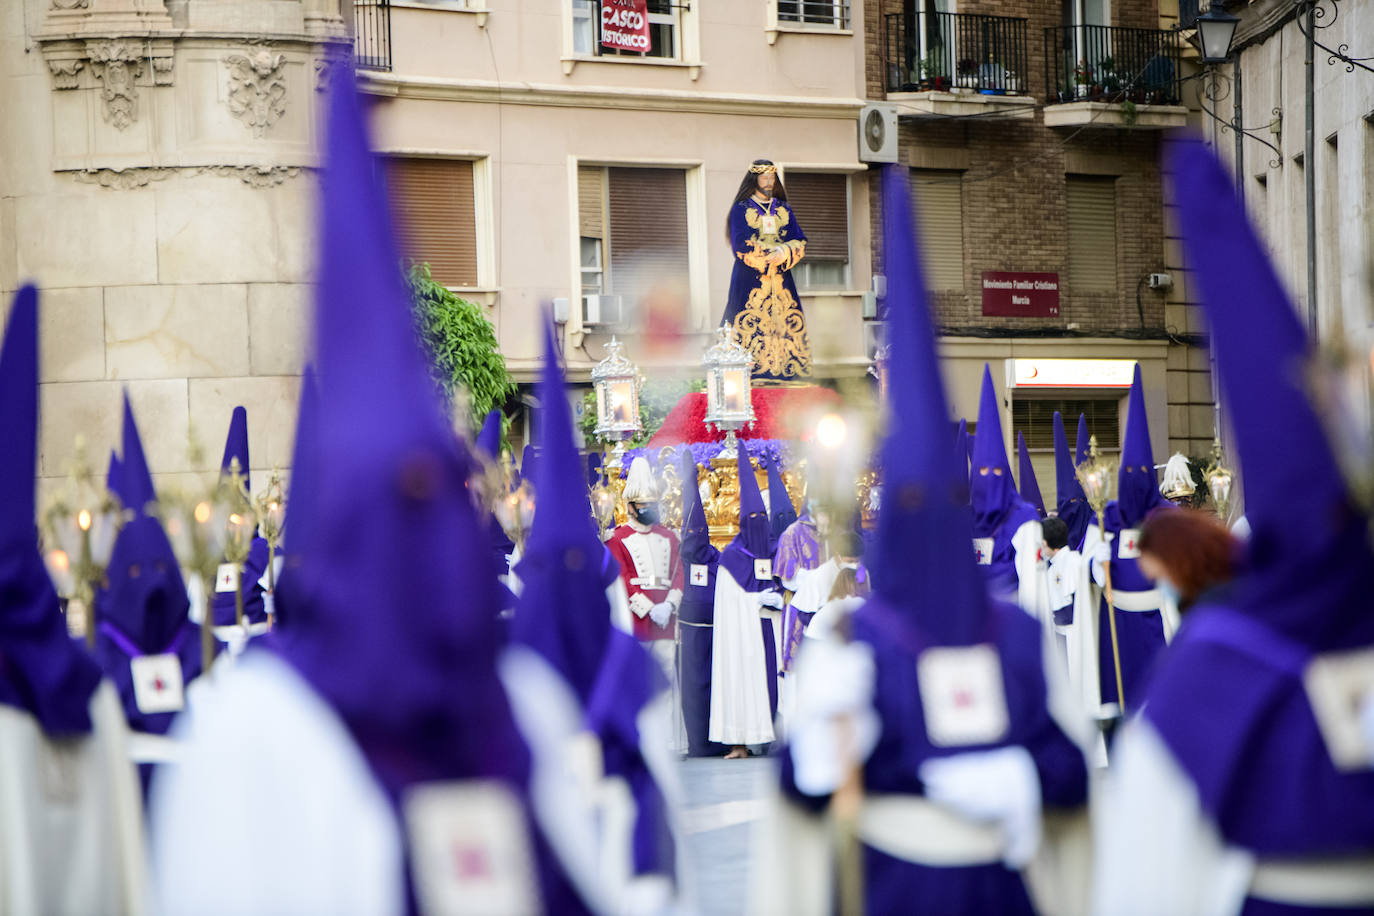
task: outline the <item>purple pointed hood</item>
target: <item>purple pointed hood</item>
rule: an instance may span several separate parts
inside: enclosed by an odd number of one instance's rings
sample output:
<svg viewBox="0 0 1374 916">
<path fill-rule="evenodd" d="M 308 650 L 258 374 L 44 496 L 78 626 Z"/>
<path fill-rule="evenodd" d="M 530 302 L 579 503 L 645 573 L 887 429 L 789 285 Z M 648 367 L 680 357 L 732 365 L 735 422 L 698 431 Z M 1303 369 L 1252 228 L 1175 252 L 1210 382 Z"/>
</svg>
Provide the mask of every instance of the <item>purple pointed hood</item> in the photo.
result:
<svg viewBox="0 0 1374 916">
<path fill-rule="evenodd" d="M 1126 431 L 1123 442 L 1118 477 L 1117 506 L 1123 527 L 1138 528 L 1149 512 L 1158 507 L 1171 505 L 1159 493 L 1145 408 L 1140 368 L 1137 363 L 1129 396 Z"/>
<path fill-rule="evenodd" d="M 912 203 L 905 176 L 896 167 L 886 167 L 883 176 L 884 258 L 888 279 L 890 425 L 881 450 L 883 489 L 877 540 L 866 555 L 876 589 L 876 597 L 919 631 L 927 645 L 968 645 L 985 639 L 989 600 L 970 545 L 973 534 L 963 472 L 947 447 L 930 448 L 930 443 L 948 442 L 948 413 L 911 212 Z"/>
<path fill-rule="evenodd" d="M 537 495 L 535 515 L 517 571 L 523 585 L 511 629 L 511 639 L 538 652 L 564 677 L 584 705 L 589 701 L 610 635 L 610 609 L 602 577 L 604 549 L 591 519 L 581 463 L 573 438 L 574 432 L 551 323 L 545 322 L 545 360 L 538 391 L 543 453 L 537 463 L 534 482 Z"/>
<path fill-rule="evenodd" d="M 318 271 L 315 289 L 315 351 L 320 388 L 308 521 L 299 571 L 316 612 L 295 617 L 293 636 L 281 651 L 344 720 L 394 803 L 409 784 L 437 779 L 496 778 L 523 785 L 528 775 L 528 752 L 516 729 L 496 671 L 500 640 L 497 581 L 486 559 L 486 537 L 467 487 L 474 461 L 455 436 L 428 375 L 415 331 L 389 212 L 378 177 L 380 167 L 368 149 L 360 99 L 350 73 L 332 80 L 317 235 Z"/>
<path fill-rule="evenodd" d="M 92 730 L 88 703 L 102 676 L 96 662 L 68 636 L 58 599 L 44 567 L 37 543 L 35 489 L 39 401 L 38 392 L 39 365 L 37 289 L 27 284 L 15 294 L 0 351 L 0 428 L 6 431 L 0 443 L 0 702 L 29 712 L 48 736 L 84 734 Z"/>
<path fill-rule="evenodd" d="M 966 485 L 970 478 L 971 474 L 970 464 L 972 444 L 967 429 L 967 420 L 961 417 L 956 431 L 955 442 L 955 451 L 956 461 L 961 463 L 965 471 Z"/>
<path fill-rule="evenodd" d="M 522 451 L 520 473 L 522 479 L 530 481 L 532 485 L 537 485 L 538 479 L 537 475 L 538 455 L 534 444 L 527 444 Z"/>
<path fill-rule="evenodd" d="M 502 428 L 502 415 L 500 409 L 492 409 L 486 416 L 482 427 L 476 440 L 476 449 L 489 460 L 494 461 L 499 458 Z"/>
<path fill-rule="evenodd" d="M 1250 572 L 1236 582 L 1232 602 L 1292 639 L 1315 651 L 1346 649 L 1374 644 L 1374 620 L 1370 596 L 1374 594 L 1374 567 L 1368 525 L 1356 510 L 1319 416 L 1303 386 L 1310 342 L 1221 164 L 1196 140 L 1172 144 L 1167 171 L 1175 176 L 1172 189 L 1188 251 L 1207 253 L 1193 260 L 1193 275 L 1212 331 L 1211 340 L 1245 486 L 1245 512 L 1252 531 L 1248 544 Z"/>
<path fill-rule="evenodd" d="M 120 491 L 120 462 L 117 454 L 115 450 L 111 449 L 108 463 L 105 483 L 107 490 L 116 495 L 123 503 L 123 497 Z"/>
<path fill-rule="evenodd" d="M 1080 413 L 1076 433 L 1074 460 L 1075 467 L 1082 464 L 1089 455 L 1091 439 L 1085 414 Z"/>
<path fill-rule="evenodd" d="M 710 545 L 709 528 L 700 497 L 698 468 L 689 448 L 683 448 L 681 460 L 681 477 L 683 481 L 683 512 L 684 522 L 681 534 L 681 549 L 682 563 L 709 564 L 718 557 L 718 552 Z"/>
<path fill-rule="evenodd" d="M 1042 518 L 1046 515 L 1044 501 L 1041 494 L 1023 434 L 1018 430 L 1017 439 L 1019 470 L 1019 492 L 1022 499 L 1034 507 Z"/>
<path fill-rule="evenodd" d="M 221 472 L 228 474 L 231 462 L 236 457 L 245 486 L 250 486 L 249 481 L 250 456 L 249 451 L 247 417 L 246 408 L 237 405 L 231 413 L 231 421 L 227 435 L 221 465 Z"/>
<path fill-rule="evenodd" d="M 721 554 L 720 564 L 745 591 L 761 591 L 773 586 L 773 579 L 759 580 L 754 577 L 754 559 L 771 559 L 769 519 L 752 465 L 742 443 L 737 454 L 737 471 L 739 482 L 739 532 Z"/>
<path fill-rule="evenodd" d="M 782 534 L 799 517 L 787 491 L 781 472 L 781 463 L 777 460 L 770 460 L 767 469 L 769 493 L 770 525 L 770 547 L 772 551 L 776 550 L 777 543 Z"/>
<path fill-rule="evenodd" d="M 999 407 L 989 368 L 985 365 L 980 398 L 979 415 L 974 439 L 970 481 L 970 495 L 974 518 L 974 537 L 991 537 L 1020 501 L 1004 445 Z"/>
<path fill-rule="evenodd" d="M 596 486 L 599 482 L 601 477 L 601 469 L 603 463 L 601 453 L 597 451 L 591 451 L 586 454 L 587 485 L 589 489 Z"/>
<path fill-rule="evenodd" d="M 1076 474 L 1076 467 L 1069 450 L 1061 413 L 1056 411 L 1053 418 L 1055 443 L 1057 512 L 1058 517 L 1064 520 L 1069 529 L 1068 546 L 1075 549 L 1081 544 L 1092 515 L 1091 509 Z M 1086 426 L 1085 418 L 1080 415 L 1082 423 Z"/>
<path fill-rule="evenodd" d="M 159 519 L 146 512 L 149 494 L 155 494 L 134 416 L 126 398 L 121 447 L 126 458 L 121 464 L 121 478 L 118 492 L 140 494 L 140 502 L 130 508 L 135 515 L 121 530 L 116 540 L 107 572 L 107 585 L 97 597 L 99 628 L 113 627 L 145 653 L 161 653 L 175 640 L 194 639 L 191 630 L 199 629 L 188 620 L 189 600 L 175 555 Z M 183 671 L 188 680 L 192 673 Z"/>
</svg>

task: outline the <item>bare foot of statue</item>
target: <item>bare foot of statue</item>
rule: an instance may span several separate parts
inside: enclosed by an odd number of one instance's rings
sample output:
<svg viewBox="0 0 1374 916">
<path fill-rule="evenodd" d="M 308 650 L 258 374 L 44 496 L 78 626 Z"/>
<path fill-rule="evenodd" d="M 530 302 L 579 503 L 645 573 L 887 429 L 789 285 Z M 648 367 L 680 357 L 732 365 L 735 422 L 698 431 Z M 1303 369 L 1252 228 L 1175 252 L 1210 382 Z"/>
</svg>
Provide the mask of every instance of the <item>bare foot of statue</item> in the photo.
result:
<svg viewBox="0 0 1374 916">
<path fill-rule="evenodd" d="M 724 759 L 743 759 L 748 757 L 749 754 L 746 746 L 734 746 Z"/>
</svg>

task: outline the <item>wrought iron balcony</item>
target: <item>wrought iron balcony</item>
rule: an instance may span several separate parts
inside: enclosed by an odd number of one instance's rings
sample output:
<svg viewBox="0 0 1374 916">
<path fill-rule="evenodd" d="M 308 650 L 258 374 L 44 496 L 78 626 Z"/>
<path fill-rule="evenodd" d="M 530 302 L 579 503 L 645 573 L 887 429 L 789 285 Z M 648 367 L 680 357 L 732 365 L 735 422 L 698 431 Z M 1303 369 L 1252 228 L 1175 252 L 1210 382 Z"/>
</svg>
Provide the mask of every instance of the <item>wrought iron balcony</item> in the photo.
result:
<svg viewBox="0 0 1374 916">
<path fill-rule="evenodd" d="M 390 0 L 352 0 L 353 12 L 353 33 L 355 52 L 355 64 L 358 69 L 366 69 L 388 71 L 392 70 L 391 47 L 391 13 Z"/>
<path fill-rule="evenodd" d="M 974 92 L 989 95 L 1029 93 L 1027 20 L 1023 18 L 921 11 L 913 15 L 889 14 L 884 17 L 883 59 L 887 92 Z"/>
<path fill-rule="evenodd" d="M 1086 25 L 1045 29 L 1047 103 L 1091 102 L 1169 105 L 1178 105 L 1181 97 L 1179 34 L 1173 30 L 1141 29 Z"/>
</svg>

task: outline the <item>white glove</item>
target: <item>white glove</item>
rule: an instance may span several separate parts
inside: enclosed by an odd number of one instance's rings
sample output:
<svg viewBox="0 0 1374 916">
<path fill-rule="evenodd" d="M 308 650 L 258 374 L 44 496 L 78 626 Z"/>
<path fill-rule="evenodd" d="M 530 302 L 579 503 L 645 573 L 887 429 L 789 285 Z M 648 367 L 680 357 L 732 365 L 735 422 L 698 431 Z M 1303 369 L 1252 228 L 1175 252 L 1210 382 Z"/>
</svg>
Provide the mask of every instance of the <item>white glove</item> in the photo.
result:
<svg viewBox="0 0 1374 916">
<path fill-rule="evenodd" d="M 805 794 L 819 796 L 833 792 L 842 784 L 852 766 L 866 761 L 876 743 L 881 731 L 880 721 L 872 707 L 875 667 L 871 649 L 864 643 L 843 643 L 831 640 L 807 640 L 796 662 L 796 716 L 790 727 L 789 742 L 797 788 Z"/>
<path fill-rule="evenodd" d="M 1022 746 L 1010 746 L 988 751 L 971 752 L 925 761 L 918 770 L 928 798 L 953 810 L 974 821 L 996 823 L 1002 828 L 1005 840 L 1002 860 L 1011 869 L 1021 869 L 1034 858 L 1041 840 L 1041 790 L 1035 765 L 1029 753 Z"/>
<path fill-rule="evenodd" d="M 274 592 L 270 591 L 265 591 L 262 596 L 264 603 L 264 608 L 266 615 L 270 618 L 275 618 L 275 599 Z"/>
<path fill-rule="evenodd" d="M 1110 563 L 1111 557 L 1111 548 L 1110 541 L 1105 542 L 1100 542 L 1094 547 L 1091 557 L 1091 562 L 1096 565 L 1104 566 Z"/>
<path fill-rule="evenodd" d="M 665 601 L 653 605 L 649 612 L 649 616 L 655 625 L 661 627 L 665 627 L 669 622 L 672 616 L 674 609 L 672 605 Z"/>
<path fill-rule="evenodd" d="M 784 602 L 782 596 L 778 593 L 774 591 L 765 591 L 756 593 L 756 599 L 761 607 L 766 607 L 781 610 L 784 606 Z"/>
</svg>

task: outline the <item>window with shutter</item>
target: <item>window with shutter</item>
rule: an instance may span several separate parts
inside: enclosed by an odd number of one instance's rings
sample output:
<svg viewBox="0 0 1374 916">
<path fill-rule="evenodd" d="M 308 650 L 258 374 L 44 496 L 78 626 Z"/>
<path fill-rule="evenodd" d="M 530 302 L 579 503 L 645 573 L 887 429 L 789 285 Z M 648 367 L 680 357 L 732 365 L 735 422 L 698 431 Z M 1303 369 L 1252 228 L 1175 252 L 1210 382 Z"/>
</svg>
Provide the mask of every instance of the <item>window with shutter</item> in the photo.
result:
<svg viewBox="0 0 1374 916">
<path fill-rule="evenodd" d="M 686 290 L 688 283 L 688 222 L 685 172 L 681 169 L 611 167 L 607 169 L 608 254 L 609 272 L 606 282 L 607 291 L 624 297 L 627 306 L 637 301 L 656 286 L 675 285 Z"/>
<path fill-rule="evenodd" d="M 842 173 L 819 173 L 788 170 L 783 178 L 789 206 L 807 237 L 805 259 L 793 270 L 793 278 L 800 289 L 843 288 L 847 283 L 847 269 L 850 257 L 848 176 Z"/>
<path fill-rule="evenodd" d="M 920 233 L 924 266 L 929 286 L 934 291 L 961 291 L 964 287 L 964 248 L 962 206 L 962 171 L 948 170 L 912 169 L 910 173 L 910 185 Z"/>
<path fill-rule="evenodd" d="M 599 294 L 604 291 L 604 266 L 606 262 L 605 224 L 606 194 L 606 168 L 582 166 L 578 170 L 578 187 L 581 283 L 583 295 Z"/>
<path fill-rule="evenodd" d="M 1089 434 L 1097 438 L 1099 450 L 1105 455 L 1120 451 L 1120 398 L 1063 399 L 1017 398 L 1012 400 L 1013 435 L 1018 430 L 1025 437 L 1042 495 L 1048 508 L 1058 499 L 1055 493 L 1055 470 L 1053 428 L 1053 413 L 1058 410 L 1063 417 L 1070 449 L 1074 451 L 1078 418 L 1081 413 L 1086 416 Z"/>
<path fill-rule="evenodd" d="M 404 255 L 418 263 L 428 263 L 435 281 L 448 287 L 476 287 L 478 283 L 476 227 L 473 162 L 465 160 L 391 157 L 387 163 L 387 179 L 393 211 L 397 216 Z"/>
<path fill-rule="evenodd" d="M 1068 175 L 1066 179 L 1066 204 L 1068 228 L 1068 285 L 1072 293 L 1091 292 L 1114 292 L 1117 287 L 1117 249 L 1115 179 L 1107 177 Z"/>
</svg>

